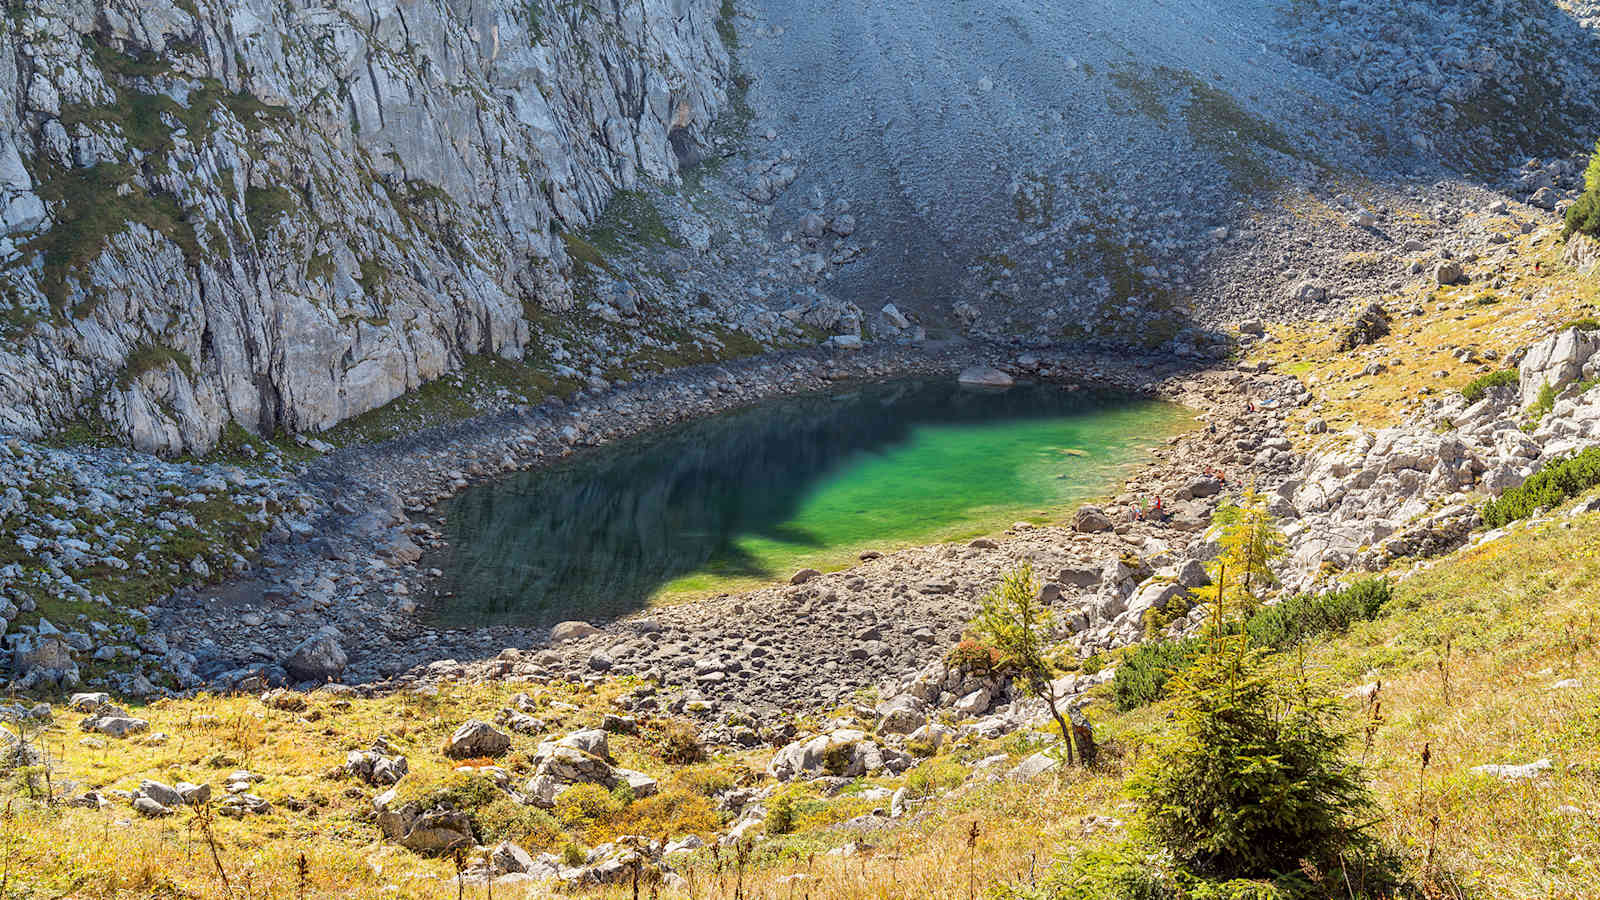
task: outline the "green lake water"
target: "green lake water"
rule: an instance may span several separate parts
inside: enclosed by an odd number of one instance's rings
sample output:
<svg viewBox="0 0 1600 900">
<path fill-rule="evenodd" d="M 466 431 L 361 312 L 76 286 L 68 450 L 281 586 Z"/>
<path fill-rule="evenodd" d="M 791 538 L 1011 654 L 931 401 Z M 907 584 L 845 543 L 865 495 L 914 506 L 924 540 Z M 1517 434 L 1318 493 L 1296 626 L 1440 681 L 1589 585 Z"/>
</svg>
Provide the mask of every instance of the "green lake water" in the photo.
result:
<svg viewBox="0 0 1600 900">
<path fill-rule="evenodd" d="M 844 568 L 862 551 L 969 538 L 1002 530 L 1015 520 L 1052 521 L 1085 499 L 1110 494 L 1153 447 L 1192 423 L 1187 410 L 1172 404 L 1050 385 L 1020 385 L 1004 390 L 966 388 L 944 378 L 894 381 L 855 387 L 843 393 L 788 398 L 577 454 L 559 465 L 477 486 L 451 500 L 445 512 L 450 549 L 442 561 L 448 594 L 434 607 L 438 619 L 449 625 L 519 624 L 544 625 L 567 619 L 605 620 L 657 602 L 701 596 L 787 578 L 799 567 Z"/>
</svg>

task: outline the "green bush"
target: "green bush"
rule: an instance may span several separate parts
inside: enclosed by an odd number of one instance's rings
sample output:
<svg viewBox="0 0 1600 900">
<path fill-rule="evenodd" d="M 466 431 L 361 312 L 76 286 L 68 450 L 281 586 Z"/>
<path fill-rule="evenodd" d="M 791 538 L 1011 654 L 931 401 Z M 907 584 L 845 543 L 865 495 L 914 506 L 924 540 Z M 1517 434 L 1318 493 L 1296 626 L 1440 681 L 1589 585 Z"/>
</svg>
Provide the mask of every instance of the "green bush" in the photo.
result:
<svg viewBox="0 0 1600 900">
<path fill-rule="evenodd" d="M 1563 331 L 1569 329 L 1575 328 L 1581 331 L 1595 331 L 1600 330 L 1600 320 L 1593 317 L 1582 317 L 1570 321 L 1562 326 L 1558 331 Z"/>
<path fill-rule="evenodd" d="M 1526 413 L 1528 418 L 1524 425 L 1524 430 L 1532 431 L 1546 415 L 1552 411 L 1557 397 L 1555 389 L 1547 383 L 1541 387 L 1534 403 L 1528 409 Z"/>
<path fill-rule="evenodd" d="M 776 836 L 790 833 L 794 829 L 796 814 L 794 800 L 789 794 L 780 794 L 773 803 L 764 826 L 767 834 Z"/>
<path fill-rule="evenodd" d="M 1244 621 L 1242 627 L 1251 647 L 1279 651 L 1324 634 L 1340 632 L 1357 622 L 1374 619 L 1392 596 L 1392 588 L 1385 579 L 1367 577 L 1341 590 L 1322 594 L 1299 594 L 1273 606 L 1263 607 Z M 1207 647 L 1203 638 L 1190 637 L 1175 641 L 1153 641 L 1140 644 L 1125 655 L 1113 676 L 1113 693 L 1119 709 L 1126 712 L 1162 698 L 1169 679 L 1187 670 Z M 1242 629 L 1236 623 L 1226 630 L 1235 635 Z"/>
<path fill-rule="evenodd" d="M 1119 710 L 1125 712 L 1161 699 L 1168 681 L 1172 676 L 1188 668 L 1203 650 L 1203 642 L 1197 638 L 1186 638 L 1178 641 L 1157 640 L 1139 644 L 1118 663 L 1113 679 L 1113 692 Z"/>
<path fill-rule="evenodd" d="M 1245 631 L 1252 647 L 1279 650 L 1287 649 L 1315 636 L 1344 631 L 1357 622 L 1374 619 L 1392 596 L 1392 589 L 1386 579 L 1369 578 L 1355 582 L 1346 589 L 1319 595 L 1305 594 L 1296 595 L 1274 606 L 1264 607 L 1245 622 Z"/>
<path fill-rule="evenodd" d="M 1017 885 L 1000 893 L 1003 900 L 1297 900 L 1316 895 L 1311 885 L 1298 871 L 1272 880 L 1250 879 L 1213 880 L 1196 874 L 1177 864 L 1169 854 L 1140 847 L 1131 841 L 1120 844 L 1095 847 L 1063 857 L 1035 889 Z"/>
<path fill-rule="evenodd" d="M 1476 378 L 1461 389 L 1461 393 L 1468 403 L 1475 403 L 1481 400 L 1491 388 L 1506 386 L 1516 386 L 1520 378 L 1516 369 L 1507 369 L 1490 373 Z"/>
<path fill-rule="evenodd" d="M 1499 498 L 1486 502 L 1480 511 L 1485 524 L 1492 528 L 1497 528 L 1532 515 L 1539 508 L 1552 508 L 1600 483 L 1600 447 L 1592 447 L 1572 456 L 1550 463 L 1519 486 L 1505 491 Z"/>
<path fill-rule="evenodd" d="M 1597 143 L 1595 155 L 1591 157 L 1585 176 L 1586 190 L 1566 213 L 1563 237 L 1568 237 L 1574 233 L 1581 233 L 1593 236 L 1600 235 L 1600 143 Z"/>
<path fill-rule="evenodd" d="M 509 840 L 526 848 L 551 847 L 564 833 L 560 823 L 548 812 L 537 807 L 523 805 L 508 797 L 504 796 L 477 811 L 473 818 L 477 831 L 476 837 L 479 843 L 487 845 Z"/>
<path fill-rule="evenodd" d="M 549 813 L 541 809 L 520 804 L 488 778 L 473 774 L 452 773 L 439 782 L 422 790 L 415 798 L 424 809 L 449 808 L 465 813 L 472 825 L 478 843 L 495 843 L 501 840 L 512 840 L 527 846 L 549 846 L 561 833 L 561 827 Z"/>
<path fill-rule="evenodd" d="M 1341 711 L 1337 701 L 1262 665 L 1263 651 L 1246 648 L 1244 636 L 1234 636 L 1203 656 L 1172 685 L 1177 727 L 1141 765 L 1129 784 L 1138 807 L 1139 832 L 1187 869 L 1212 877 L 1271 879 L 1309 866 L 1328 874 L 1372 855 L 1376 845 L 1365 830 L 1374 817 L 1374 806 L 1360 769 L 1346 760 L 1347 734 L 1335 726 Z"/>
</svg>

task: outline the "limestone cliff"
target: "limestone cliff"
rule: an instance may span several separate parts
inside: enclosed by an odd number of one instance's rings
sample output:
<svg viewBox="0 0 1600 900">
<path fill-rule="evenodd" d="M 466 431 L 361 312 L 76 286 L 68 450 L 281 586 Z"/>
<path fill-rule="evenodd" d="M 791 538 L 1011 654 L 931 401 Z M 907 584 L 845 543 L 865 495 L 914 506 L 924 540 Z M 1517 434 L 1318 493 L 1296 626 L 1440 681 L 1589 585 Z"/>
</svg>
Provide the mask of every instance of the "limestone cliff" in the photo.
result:
<svg viewBox="0 0 1600 900">
<path fill-rule="evenodd" d="M 477 354 L 519 357 L 543 312 L 571 305 L 561 232 L 591 221 L 614 190 L 675 174 L 726 100 L 730 58 L 719 37 L 717 0 L 168 0 L 12 0 L 0 27 L 0 324 L 0 430 L 38 435 L 89 415 L 140 449 L 166 453 L 207 451 L 230 419 L 253 431 L 315 431 L 385 403 Z"/>
</svg>

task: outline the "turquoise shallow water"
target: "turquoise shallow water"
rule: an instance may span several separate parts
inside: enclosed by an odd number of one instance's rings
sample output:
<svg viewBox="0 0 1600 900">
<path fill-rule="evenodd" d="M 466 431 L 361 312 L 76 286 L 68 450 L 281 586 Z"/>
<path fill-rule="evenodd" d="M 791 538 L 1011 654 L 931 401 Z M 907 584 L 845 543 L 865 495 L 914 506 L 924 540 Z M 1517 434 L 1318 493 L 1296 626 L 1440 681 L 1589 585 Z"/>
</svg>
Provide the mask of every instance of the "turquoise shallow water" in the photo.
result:
<svg viewBox="0 0 1600 900">
<path fill-rule="evenodd" d="M 1019 519 L 1050 520 L 1084 499 L 1111 492 L 1150 449 L 1191 422 L 1187 412 L 1176 405 L 1048 385 L 1021 385 L 1002 391 L 965 388 L 948 379 L 896 381 L 857 387 L 845 393 L 789 398 L 577 455 L 561 465 L 476 487 L 451 501 L 446 516 L 451 549 L 443 563 L 450 592 L 435 610 L 445 624 L 547 624 L 565 619 L 607 619 L 657 601 L 704 595 L 786 577 L 800 567 L 843 568 L 864 548 L 885 549 L 992 533 Z"/>
</svg>

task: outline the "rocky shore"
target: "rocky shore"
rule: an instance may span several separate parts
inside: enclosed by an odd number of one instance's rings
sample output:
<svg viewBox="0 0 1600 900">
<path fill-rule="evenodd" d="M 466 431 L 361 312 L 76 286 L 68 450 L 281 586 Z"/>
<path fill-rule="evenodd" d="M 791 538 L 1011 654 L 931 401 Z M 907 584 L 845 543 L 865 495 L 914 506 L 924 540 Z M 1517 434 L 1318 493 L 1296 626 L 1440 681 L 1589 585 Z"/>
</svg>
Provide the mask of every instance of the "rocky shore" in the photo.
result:
<svg viewBox="0 0 1600 900">
<path fill-rule="evenodd" d="M 438 573 L 423 566 L 424 552 L 439 550 L 443 537 L 434 505 L 475 482 L 553 462 L 588 447 L 788 394 L 823 391 L 864 379 L 955 373 L 975 363 L 1000 364 L 1026 377 L 1057 379 L 1153 394 L 1165 392 L 1167 379 L 1192 370 L 1193 363 L 1169 357 L 1084 353 L 1014 352 L 963 344 L 925 346 L 877 348 L 859 352 L 805 351 L 689 370 L 538 407 L 512 410 L 483 420 L 427 431 L 382 446 L 338 451 L 310 465 L 297 480 L 322 500 L 309 522 L 311 538 L 267 543 L 254 576 L 220 587 L 180 592 L 150 613 L 170 644 L 209 662 L 195 668 L 195 677 L 223 687 L 262 677 L 267 684 L 283 678 L 279 665 L 301 642 L 323 631 L 336 635 L 349 657 L 344 666 L 321 675 L 364 683 L 445 659 L 482 659 L 508 647 L 543 646 L 548 630 L 501 626 L 473 629 L 428 628 L 426 598 Z"/>
</svg>

